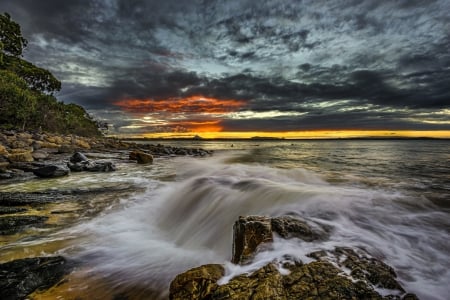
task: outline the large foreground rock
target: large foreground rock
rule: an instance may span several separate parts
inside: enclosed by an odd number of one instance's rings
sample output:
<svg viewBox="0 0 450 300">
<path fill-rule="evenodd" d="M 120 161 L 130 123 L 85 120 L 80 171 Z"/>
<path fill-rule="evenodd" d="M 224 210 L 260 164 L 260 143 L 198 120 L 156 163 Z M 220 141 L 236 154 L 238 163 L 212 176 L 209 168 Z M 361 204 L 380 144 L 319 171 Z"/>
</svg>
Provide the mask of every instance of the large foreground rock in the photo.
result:
<svg viewBox="0 0 450 300">
<path fill-rule="evenodd" d="M 170 300 L 193 299 L 197 300 L 254 299 L 278 299 L 282 300 L 299 299 L 368 299 L 413 300 L 418 298 L 413 294 L 406 294 L 403 288 L 396 279 L 396 273 L 392 268 L 363 250 L 344 247 L 338 247 L 331 251 L 317 251 L 307 255 L 316 260 L 306 265 L 291 255 L 284 256 L 281 261 L 276 260 L 262 267 L 250 274 L 245 274 L 232 278 L 228 283 L 219 285 L 218 281 L 225 273 L 224 268 L 220 265 L 211 264 L 198 267 L 178 275 L 170 284 Z M 250 263 L 256 252 L 270 247 L 274 233 L 284 238 L 299 238 L 306 242 L 326 238 L 329 228 L 320 227 L 319 224 L 313 224 L 292 216 L 285 216 L 273 218 L 258 216 L 240 217 L 233 227 L 234 240 L 233 245 L 233 262 L 243 264 Z M 380 289 L 390 295 L 381 295 L 376 289 Z M 279 270 L 283 268 L 283 275 Z"/>
<path fill-rule="evenodd" d="M 59 255 L 55 257 L 41 257 L 21 259 L 1 264 L 0 265 L 0 287 L 1 299 L 6 300 L 24 299 L 29 294 L 38 289 L 44 289 L 52 286 L 62 279 L 63 276 L 69 272 L 69 268 L 65 259 Z"/>
<path fill-rule="evenodd" d="M 190 299 L 201 300 L 227 300 L 266 299 L 277 299 L 281 300 L 302 299 L 406 299 L 410 300 L 417 299 L 413 294 L 406 294 L 390 295 L 383 297 L 373 287 L 362 280 L 358 280 L 342 275 L 342 271 L 329 262 L 323 261 L 318 261 L 307 264 L 295 263 L 283 266 L 291 272 L 287 275 L 282 275 L 275 264 L 271 263 L 261 268 L 249 275 L 241 275 L 234 278 L 224 285 L 218 285 L 217 280 L 224 275 L 224 268 L 219 265 L 207 265 L 192 269 L 177 276 L 170 285 L 170 300 Z"/>
</svg>

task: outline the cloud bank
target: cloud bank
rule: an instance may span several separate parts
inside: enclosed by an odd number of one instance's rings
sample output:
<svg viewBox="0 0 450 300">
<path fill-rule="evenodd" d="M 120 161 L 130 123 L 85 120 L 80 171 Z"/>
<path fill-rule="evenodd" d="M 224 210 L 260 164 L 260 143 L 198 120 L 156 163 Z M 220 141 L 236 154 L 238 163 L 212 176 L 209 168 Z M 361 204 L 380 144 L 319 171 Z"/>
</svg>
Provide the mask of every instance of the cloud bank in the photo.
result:
<svg viewBox="0 0 450 300">
<path fill-rule="evenodd" d="M 221 1 L 193 0 L 189 1 L 97 0 L 92 1 L 22 0 L 2 0 L 0 11 L 8 11 L 22 26 L 23 32 L 30 42 L 25 56 L 36 64 L 47 67 L 63 81 L 63 88 L 58 97 L 66 102 L 80 103 L 95 115 L 113 124 L 118 132 L 127 133 L 155 132 L 248 131 L 285 131 L 335 129 L 431 130 L 450 130 L 450 3 L 445 0 L 423 1 L 419 0 L 379 1 L 374 0 L 316 1 L 309 0 Z"/>
</svg>

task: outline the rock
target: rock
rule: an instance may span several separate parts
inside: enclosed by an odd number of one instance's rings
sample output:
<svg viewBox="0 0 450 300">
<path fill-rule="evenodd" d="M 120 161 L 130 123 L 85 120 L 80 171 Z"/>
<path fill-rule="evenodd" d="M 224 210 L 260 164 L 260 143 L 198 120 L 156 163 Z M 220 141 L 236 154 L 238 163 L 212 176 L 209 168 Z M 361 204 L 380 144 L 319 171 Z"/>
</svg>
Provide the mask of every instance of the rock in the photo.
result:
<svg viewBox="0 0 450 300">
<path fill-rule="evenodd" d="M 323 229 L 316 226 L 315 231 L 306 221 L 290 216 L 282 216 L 278 217 L 271 218 L 271 224 L 273 232 L 275 232 L 285 239 L 294 238 L 298 238 L 303 240 L 309 242 L 325 237 L 327 234 Z"/>
<path fill-rule="evenodd" d="M 207 297 L 213 293 L 218 287 L 217 281 L 225 274 L 224 269 L 221 265 L 215 264 L 209 264 L 189 270 L 177 276 L 170 284 L 170 294 L 169 299 L 174 300 L 182 300 L 189 299 L 193 300 L 208 299 Z"/>
<path fill-rule="evenodd" d="M 116 169 L 115 165 L 111 162 L 88 162 L 85 166 L 84 170 L 86 171 L 93 172 L 111 172 L 116 170 Z"/>
<path fill-rule="evenodd" d="M 10 235 L 24 230 L 31 226 L 35 226 L 40 227 L 47 221 L 48 217 L 44 216 L 24 215 L 18 216 L 6 216 L 0 217 L 0 235 Z"/>
<path fill-rule="evenodd" d="M 90 160 L 84 155 L 84 154 L 80 152 L 75 152 L 70 158 L 70 162 L 73 163 L 86 162 Z"/>
<path fill-rule="evenodd" d="M 233 239 L 232 258 L 232 262 L 236 264 L 243 264 L 248 263 L 250 259 L 254 256 L 258 246 L 263 243 L 273 242 L 271 221 L 270 217 L 252 216 L 247 217 L 239 217 L 239 219 L 233 226 Z"/>
<path fill-rule="evenodd" d="M 15 178 L 14 177 L 14 173 L 10 171 L 4 170 L 0 168 L 0 180 L 7 179 Z"/>
<path fill-rule="evenodd" d="M 75 145 L 81 148 L 86 149 L 91 149 L 91 147 L 89 143 L 83 140 L 79 139 L 75 139 Z"/>
<path fill-rule="evenodd" d="M 277 299 L 281 300 L 294 299 L 301 299 L 299 298 L 287 298 L 287 291 L 283 285 L 283 276 L 278 271 L 274 264 L 268 264 L 255 272 L 249 276 L 243 275 L 233 278 L 229 283 L 220 286 L 210 294 L 210 299 L 218 300 L 233 299 Z"/>
<path fill-rule="evenodd" d="M 13 214 L 27 211 L 27 209 L 22 207 L 10 207 L 0 206 L 0 215 L 11 214 Z"/>
<path fill-rule="evenodd" d="M 10 147 L 14 149 L 26 149 L 28 148 L 30 144 L 29 145 L 28 141 L 19 140 L 15 140 L 10 143 Z"/>
<path fill-rule="evenodd" d="M 10 162 L 30 162 L 34 161 L 31 151 L 22 151 L 20 152 L 12 153 L 7 156 L 7 157 Z"/>
<path fill-rule="evenodd" d="M 76 172 L 86 171 L 93 172 L 111 172 L 116 170 L 116 169 L 115 165 L 111 162 L 99 162 L 85 161 L 81 161 L 83 162 L 73 163 L 69 162 L 67 165 L 71 171 Z"/>
<path fill-rule="evenodd" d="M 74 163 L 68 162 L 67 165 L 70 170 L 70 171 L 75 172 L 80 172 L 85 171 L 85 166 L 87 163 L 88 162 L 84 162 Z"/>
<path fill-rule="evenodd" d="M 41 147 L 42 148 L 46 148 L 59 149 L 60 145 L 55 143 L 47 142 L 42 142 L 40 143 Z"/>
<path fill-rule="evenodd" d="M 220 277 L 220 266 L 214 265 L 208 265 L 193 269 L 177 276 L 171 284 L 169 298 L 173 300 L 190 299 L 226 300 L 262 299 L 278 299 L 282 300 L 297 299 L 384 299 L 373 288 L 360 281 L 354 281 L 342 275 L 340 270 L 328 262 L 323 261 L 306 264 L 294 264 L 286 267 L 291 271 L 288 275 L 281 275 L 275 264 L 271 263 L 259 269 L 248 276 L 241 275 L 231 279 L 228 283 L 218 286 L 216 277 Z M 219 271 L 213 277 L 210 266 Z"/>
<path fill-rule="evenodd" d="M 49 153 L 45 151 L 37 150 L 33 152 L 32 155 L 35 161 L 36 160 L 44 160 L 48 158 L 49 157 Z"/>
<path fill-rule="evenodd" d="M 216 300 L 235 299 L 366 299 L 417 300 L 415 294 L 405 294 L 404 290 L 396 280 L 396 274 L 392 268 L 360 249 L 338 247 L 331 251 L 322 250 L 307 255 L 318 260 L 304 265 L 294 257 L 286 255 L 281 263 L 276 260 L 266 265 L 249 275 L 245 274 L 233 278 L 227 283 L 218 285 L 218 280 L 224 273 L 223 267 L 219 265 L 207 265 L 192 269 L 177 276 L 171 284 L 169 297 L 173 300 L 190 299 Z M 232 260 L 236 263 L 246 263 L 262 245 L 272 241 L 272 233 L 276 232 L 282 237 L 289 238 L 296 237 L 311 241 L 318 236 L 316 230 L 304 221 L 290 216 L 285 216 L 272 218 L 261 216 L 249 216 L 240 218 L 233 226 L 234 239 Z M 374 287 L 393 292 L 383 297 L 376 291 Z M 281 274 L 278 268 L 281 264 L 288 272 Z M 350 275 L 342 270 L 350 270 Z"/>
<path fill-rule="evenodd" d="M 132 151 L 131 153 L 130 151 L 129 158 L 131 160 L 135 160 L 140 164 L 151 164 L 153 161 L 153 156 L 142 151 Z"/>
<path fill-rule="evenodd" d="M 45 166 L 46 165 L 42 163 L 32 162 L 16 162 L 9 165 L 10 170 L 11 169 L 14 169 L 21 170 L 25 172 L 33 172 L 34 170 Z"/>
<path fill-rule="evenodd" d="M 42 147 L 42 142 L 40 141 L 34 141 L 31 145 L 31 146 L 35 151 L 41 149 Z"/>
<path fill-rule="evenodd" d="M 247 217 L 240 217 L 233 227 L 233 245 L 232 262 L 238 264 L 245 264 L 253 257 L 258 247 L 264 243 L 269 243 L 273 241 L 272 233 L 274 232 L 285 238 L 298 238 L 308 242 L 316 240 L 327 235 L 326 231 L 317 225 L 314 228 L 305 221 L 291 216 L 282 216 L 273 218 L 258 216 L 249 216 Z"/>
<path fill-rule="evenodd" d="M 70 271 L 67 261 L 62 256 L 58 256 L 54 257 L 40 257 L 20 259 L 5 263 L 0 264 L 0 288 L 3 300 L 23 299 L 29 294 L 38 289 L 43 289 L 51 287 L 62 279 L 64 275 Z"/>
<path fill-rule="evenodd" d="M 65 145 L 61 145 L 58 149 L 58 153 L 73 153 L 75 149 L 72 145 L 63 144 Z"/>
<path fill-rule="evenodd" d="M 44 178 L 52 178 L 65 176 L 69 174 L 69 169 L 65 167 L 54 165 L 48 165 L 43 167 L 33 170 L 33 174 L 39 177 Z"/>
<path fill-rule="evenodd" d="M 4 145 L 0 144 L 0 155 L 8 155 L 9 153 Z"/>
<path fill-rule="evenodd" d="M 335 255 L 340 266 L 347 268 L 351 271 L 351 276 L 358 280 L 365 280 L 376 286 L 378 286 L 386 289 L 397 290 L 405 292 L 401 285 L 396 280 L 397 275 L 393 269 L 381 261 L 369 256 L 366 252 L 359 250 L 359 254 L 352 249 L 347 247 L 337 247 L 333 253 Z"/>
</svg>

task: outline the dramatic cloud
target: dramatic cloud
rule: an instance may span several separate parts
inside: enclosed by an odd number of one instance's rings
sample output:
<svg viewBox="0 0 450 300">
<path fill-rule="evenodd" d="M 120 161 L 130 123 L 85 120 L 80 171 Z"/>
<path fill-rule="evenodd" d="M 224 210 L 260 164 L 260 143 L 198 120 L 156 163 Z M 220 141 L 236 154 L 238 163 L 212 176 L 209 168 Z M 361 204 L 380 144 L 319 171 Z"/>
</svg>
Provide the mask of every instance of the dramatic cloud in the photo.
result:
<svg viewBox="0 0 450 300">
<path fill-rule="evenodd" d="M 288 131 L 334 129 L 413 130 L 450 130 L 450 2 L 446 0 L 357 1 L 353 0 L 320 1 L 314 0 L 228 0 L 176 0 L 83 0 L 63 1 L 1 0 L 0 11 L 6 11 L 22 25 L 24 35 L 30 40 L 26 58 L 54 72 L 63 81 L 63 88 L 58 97 L 64 101 L 78 103 L 86 107 L 90 113 L 111 123 L 118 133 L 232 131 Z"/>
</svg>

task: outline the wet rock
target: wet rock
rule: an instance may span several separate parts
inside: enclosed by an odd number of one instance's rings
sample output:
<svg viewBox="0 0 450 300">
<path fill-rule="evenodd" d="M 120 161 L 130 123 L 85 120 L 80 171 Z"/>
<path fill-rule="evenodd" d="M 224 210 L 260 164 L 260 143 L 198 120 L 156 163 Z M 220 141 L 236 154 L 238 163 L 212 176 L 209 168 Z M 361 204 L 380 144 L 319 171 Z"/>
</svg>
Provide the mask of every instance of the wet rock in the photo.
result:
<svg viewBox="0 0 450 300">
<path fill-rule="evenodd" d="M 75 163 L 84 162 L 90 161 L 89 160 L 84 154 L 80 152 L 76 152 L 69 159 L 71 163 Z"/>
<path fill-rule="evenodd" d="M 69 272 L 70 268 L 66 260 L 60 256 L 54 257 L 45 257 L 27 258 L 0 264 L 0 288 L 3 300 L 23 299 L 29 294 L 38 289 L 44 289 L 52 286 L 62 279 L 63 276 Z"/>
<path fill-rule="evenodd" d="M 70 170 L 76 172 L 86 171 L 93 172 L 111 172 L 116 170 L 115 165 L 110 161 L 104 162 L 90 161 L 84 154 L 80 152 L 75 152 L 72 156 L 69 163 L 67 165 Z"/>
<path fill-rule="evenodd" d="M 146 153 L 142 151 L 132 151 L 131 153 L 130 151 L 129 158 L 131 160 L 135 160 L 140 164 L 151 164 L 153 161 L 153 156 L 150 154 Z"/>
<path fill-rule="evenodd" d="M 294 257 L 288 255 L 284 256 L 282 262 L 276 260 L 268 264 L 249 275 L 245 274 L 233 278 L 226 284 L 218 285 L 217 282 L 224 270 L 218 265 L 207 265 L 192 269 L 177 276 L 170 286 L 170 299 L 174 300 L 183 299 L 206 299 L 211 300 L 242 299 L 392 299 L 414 300 L 418 298 L 413 294 L 405 294 L 404 290 L 396 280 L 396 276 L 393 269 L 379 260 L 372 257 L 363 250 L 341 247 L 331 251 L 320 250 L 308 255 L 318 261 L 304 264 Z M 310 240 L 321 236 L 307 222 L 290 216 L 272 218 L 259 216 L 239 217 L 233 228 L 234 239 L 232 260 L 236 263 L 247 263 L 261 246 L 272 241 L 272 233 L 277 232 L 281 237 L 290 238 L 295 237 Z M 390 291 L 392 295 L 382 296 L 376 291 L 375 287 Z M 280 265 L 289 272 L 281 274 L 279 270 Z M 346 274 L 343 269 L 350 270 L 351 274 Z"/>
<path fill-rule="evenodd" d="M 65 167 L 54 165 L 48 165 L 43 167 L 33 170 L 33 174 L 39 177 L 44 178 L 52 178 L 65 176 L 69 174 L 69 169 Z"/>
<path fill-rule="evenodd" d="M 115 165 L 111 162 L 88 162 L 85 166 L 85 171 L 94 172 L 111 172 L 116 170 L 116 169 Z"/>
<path fill-rule="evenodd" d="M 287 291 L 283 285 L 283 276 L 278 271 L 274 264 L 268 264 L 255 272 L 249 276 L 243 275 L 233 278 L 229 283 L 220 286 L 210 294 L 210 299 L 218 300 L 233 299 L 277 299 L 281 300 L 294 299 L 296 298 L 287 298 Z"/>
<path fill-rule="evenodd" d="M 262 244 L 273 242 L 272 236 L 274 232 L 286 239 L 293 238 L 298 238 L 310 242 L 326 236 L 327 234 L 325 230 L 317 225 L 313 227 L 303 220 L 290 216 L 282 216 L 273 218 L 261 216 L 249 216 L 245 217 L 240 217 L 233 227 L 233 245 L 232 262 L 238 264 L 245 264 L 253 257 L 258 247 L 262 247 Z"/>
<path fill-rule="evenodd" d="M 36 192 L 32 193 L 16 192 L 8 193 L 10 192 L 0 192 L 0 205 L 5 207 L 18 206 L 23 206 L 27 205 L 35 207 L 43 204 L 63 201 L 67 199 L 70 199 L 70 195 L 64 195 L 60 193 Z"/>
<path fill-rule="evenodd" d="M 359 250 L 358 253 L 351 248 L 343 247 L 337 247 L 332 253 L 337 257 L 337 261 L 340 266 L 347 268 L 351 271 L 351 276 L 358 280 L 365 280 L 371 283 L 372 285 L 381 287 L 386 289 L 397 290 L 405 292 L 396 279 L 397 276 L 393 268 L 387 265 L 381 261 L 369 256 L 366 252 Z"/>
<path fill-rule="evenodd" d="M 11 214 L 13 214 L 27 211 L 27 209 L 22 207 L 6 207 L 0 206 L 0 215 Z"/>
<path fill-rule="evenodd" d="M 273 232 L 275 232 L 285 239 L 294 238 L 298 238 L 310 242 L 321 238 L 326 236 L 325 230 L 317 226 L 313 229 L 306 221 L 290 216 L 281 216 L 279 217 L 275 217 L 271 219 L 271 224 Z"/>
<path fill-rule="evenodd" d="M 100 162 L 86 161 L 82 161 L 84 162 L 72 163 L 68 163 L 67 165 L 71 171 L 76 172 L 86 171 L 93 172 L 111 172 L 116 170 L 116 169 L 115 165 L 111 162 Z"/>
<path fill-rule="evenodd" d="M 257 216 L 249 216 L 245 217 L 239 217 L 239 219 L 233 226 L 233 239 L 232 258 L 232 262 L 236 264 L 244 264 L 249 262 L 249 261 L 254 255 L 257 249 L 261 244 L 271 242 L 273 241 L 272 232 L 271 220 L 269 217 Z"/>
<path fill-rule="evenodd" d="M 170 294 L 169 299 L 174 300 L 189 299 L 193 300 L 208 299 L 212 298 L 208 298 L 218 287 L 217 281 L 225 274 L 224 269 L 221 265 L 215 264 L 209 264 L 189 270 L 177 276 L 170 284 Z"/>
<path fill-rule="evenodd" d="M 11 179 L 15 177 L 13 172 L 7 171 L 1 171 L 0 169 L 0 180 Z"/>
<path fill-rule="evenodd" d="M 210 265 L 195 268 L 177 276 L 170 286 L 170 300 L 189 299 L 207 299 L 211 300 L 242 299 L 323 299 L 384 299 L 373 288 L 360 281 L 354 281 L 342 275 L 340 270 L 328 262 L 313 262 L 308 264 L 295 264 L 288 266 L 290 273 L 286 275 L 281 275 L 276 265 L 272 262 L 249 275 L 241 275 L 231 279 L 228 283 L 218 286 L 216 277 L 220 277 L 220 271 L 215 276 L 210 276 Z M 212 265 L 218 270 L 220 266 Z"/>
<path fill-rule="evenodd" d="M 48 217 L 44 216 L 22 215 L 18 216 L 6 216 L 0 217 L 0 235 L 10 235 L 24 230 L 31 226 L 35 226 L 40 227 L 47 221 Z"/>
</svg>

